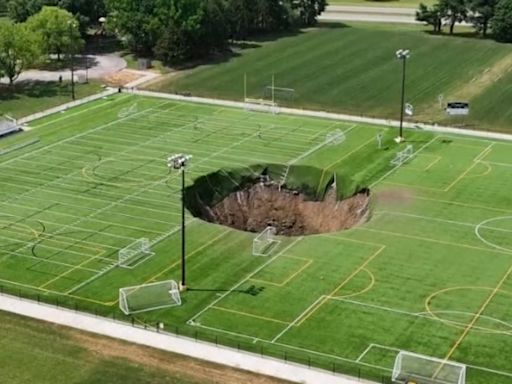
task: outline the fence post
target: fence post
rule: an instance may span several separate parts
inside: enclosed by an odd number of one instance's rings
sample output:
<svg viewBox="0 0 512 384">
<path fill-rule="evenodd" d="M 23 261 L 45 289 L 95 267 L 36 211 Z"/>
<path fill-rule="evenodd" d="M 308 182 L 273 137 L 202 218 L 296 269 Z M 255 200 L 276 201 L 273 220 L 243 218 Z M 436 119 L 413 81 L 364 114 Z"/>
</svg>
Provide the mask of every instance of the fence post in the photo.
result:
<svg viewBox="0 0 512 384">
<path fill-rule="evenodd" d="M 336 374 L 336 364 L 334 361 L 332 364 L 332 373 L 335 374 Z"/>
</svg>

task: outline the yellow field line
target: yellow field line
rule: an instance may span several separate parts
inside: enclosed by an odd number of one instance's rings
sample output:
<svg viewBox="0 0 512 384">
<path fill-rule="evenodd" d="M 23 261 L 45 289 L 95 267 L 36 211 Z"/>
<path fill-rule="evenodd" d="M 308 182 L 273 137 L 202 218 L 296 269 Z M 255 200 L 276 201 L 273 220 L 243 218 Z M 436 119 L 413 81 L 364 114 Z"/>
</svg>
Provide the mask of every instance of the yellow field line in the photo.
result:
<svg viewBox="0 0 512 384">
<path fill-rule="evenodd" d="M 308 267 L 312 262 L 313 264 L 313 260 L 294 257 L 287 257 L 306 261 L 306 263 L 298 270 L 287 278 L 284 282 L 280 283 L 276 283 L 264 280 L 252 278 L 250 280 L 252 281 L 259 282 L 271 285 L 280 287 L 284 286 Z M 286 255 L 282 257 L 286 258 Z"/>
<path fill-rule="evenodd" d="M 492 145 L 493 147 L 494 143 L 492 143 L 488 146 L 476 156 L 473 160 L 473 164 L 467 168 L 464 172 L 447 187 L 444 190 L 444 192 L 447 192 L 456 184 L 463 178 L 478 164 L 479 164 L 480 159 L 484 157 L 492 150 Z"/>
<path fill-rule="evenodd" d="M 374 246 L 379 247 L 385 246 L 384 244 L 376 243 L 360 240 L 344 237 L 331 235 L 324 234 L 320 234 L 315 236 L 329 238 L 337 240 L 346 241 L 356 242 L 356 243 Z"/>
<path fill-rule="evenodd" d="M 432 162 L 425 168 L 424 167 L 424 171 L 427 171 L 428 170 L 436 164 L 442 159 L 442 156 L 433 155 L 431 155 L 436 157 L 436 159 Z"/>
<path fill-rule="evenodd" d="M 347 284 L 355 276 L 361 271 L 376 257 L 387 247 L 383 246 L 365 260 L 365 262 L 361 265 L 330 293 L 326 296 L 315 306 L 307 313 L 303 316 L 301 320 L 295 326 L 300 326 L 305 321 L 322 306 L 325 302 L 329 300 L 330 297 L 335 296 L 336 292 L 337 292 Z"/>
<path fill-rule="evenodd" d="M 362 271 L 366 272 L 370 278 L 370 284 L 366 287 L 360 291 L 350 294 L 338 296 L 331 296 L 328 298 L 334 299 L 339 298 L 343 298 L 345 299 L 350 297 L 354 297 L 365 293 L 371 289 L 372 289 L 375 284 L 376 280 L 374 275 L 371 271 L 366 268 L 365 267 Z"/>
<path fill-rule="evenodd" d="M 452 347 L 444 359 L 445 364 L 449 360 L 455 351 L 465 338 L 469 332 L 473 327 L 494 297 L 504 283 L 512 272 L 512 265 L 503 277 L 476 314 L 472 320 L 467 326 L 462 334 Z M 442 364 L 436 371 L 433 376 L 435 378 L 443 368 L 444 364 Z"/>
<path fill-rule="evenodd" d="M 459 247 L 472 249 L 489 252 L 511 255 L 511 252 L 506 251 L 502 251 L 498 249 L 489 248 L 485 248 L 459 243 L 455 243 L 447 241 L 432 239 L 414 235 L 410 235 L 399 233 L 387 231 L 373 229 L 360 227 L 357 227 L 353 229 L 366 231 L 388 235 L 392 235 L 407 238 L 423 241 L 438 243 L 439 244 L 455 246 Z"/>
<path fill-rule="evenodd" d="M 275 322 L 277 323 L 289 325 L 289 323 L 284 321 L 272 318 L 267 317 L 239 311 L 217 306 L 212 306 L 211 309 L 215 309 L 223 311 L 237 314 L 249 317 L 251 317 L 267 321 Z"/>
</svg>

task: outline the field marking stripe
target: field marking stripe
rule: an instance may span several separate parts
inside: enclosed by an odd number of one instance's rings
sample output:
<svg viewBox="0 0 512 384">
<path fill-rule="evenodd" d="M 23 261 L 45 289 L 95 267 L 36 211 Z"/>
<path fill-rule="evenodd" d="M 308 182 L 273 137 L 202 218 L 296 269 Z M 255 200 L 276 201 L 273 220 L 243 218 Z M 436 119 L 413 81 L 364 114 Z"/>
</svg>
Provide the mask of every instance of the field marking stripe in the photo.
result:
<svg viewBox="0 0 512 384">
<path fill-rule="evenodd" d="M 489 304 L 493 299 L 498 291 L 500 291 L 501 287 L 505 282 L 512 272 L 512 266 L 511 266 L 483 304 L 479 310 L 475 315 L 470 323 L 466 327 L 461 335 L 457 340 L 445 357 L 444 362 L 436 371 L 433 376 L 435 378 L 439 373 L 444 366 L 444 365 L 451 357 L 455 351 L 466 337 L 475 324 L 478 320 Z"/>
<path fill-rule="evenodd" d="M 461 202 L 445 200 L 426 197 L 418 196 L 413 197 L 416 199 L 435 202 L 439 203 L 457 205 L 470 208 L 495 211 L 507 213 L 512 213 L 512 210 L 503 209 L 503 208 L 492 207 L 474 204 L 465 203 Z"/>
<path fill-rule="evenodd" d="M 249 280 L 267 284 L 269 284 L 275 286 L 282 287 L 284 286 L 290 281 L 303 271 L 313 263 L 313 260 L 309 259 L 295 258 L 289 257 L 289 258 L 301 260 L 306 261 L 306 263 L 284 281 L 280 283 L 276 283 L 264 280 L 252 278 Z M 282 257 L 285 258 L 287 257 Z"/>
<path fill-rule="evenodd" d="M 321 307 L 324 303 L 328 301 L 330 297 L 335 296 L 335 294 L 347 284 L 359 273 L 366 268 L 366 266 L 382 252 L 387 246 L 382 246 L 375 252 L 367 258 L 363 264 L 362 264 L 355 270 L 339 285 L 332 291 L 328 295 L 324 296 L 324 298 L 313 310 L 308 313 L 301 314 L 302 320 L 300 317 L 295 320 L 296 325 L 299 326 L 304 323 L 307 319 Z M 300 319 L 300 322 L 296 322 Z"/>
<path fill-rule="evenodd" d="M 439 244 L 449 245 L 452 246 L 466 248 L 495 253 L 505 254 L 509 255 L 512 253 L 509 251 L 500 251 L 499 249 L 487 248 L 469 245 L 461 243 L 455 243 L 447 241 L 433 239 L 414 235 L 410 235 L 388 231 L 379 230 L 368 228 L 359 227 L 355 227 L 352 229 L 378 233 L 414 239 L 422 241 L 433 242 Z"/>
<path fill-rule="evenodd" d="M 374 344 L 370 344 L 358 357 L 355 361 L 355 362 L 359 363 L 369 351 L 373 348 Z"/>
<path fill-rule="evenodd" d="M 289 323 L 288 322 L 272 318 L 253 314 L 252 313 L 244 312 L 227 308 L 223 307 L 216 306 L 212 306 L 211 309 L 214 309 L 231 313 L 238 314 L 244 316 L 251 317 L 262 320 L 274 322 L 288 325 Z"/>
<path fill-rule="evenodd" d="M 265 263 L 263 264 L 254 271 L 237 283 L 228 291 L 223 294 L 208 305 L 190 319 L 187 323 L 191 323 L 210 308 L 215 305 L 219 302 L 229 294 L 231 293 L 240 286 L 247 281 L 253 276 L 271 263 L 295 245 L 305 237 L 302 236 L 297 238 L 291 243 L 283 249 L 277 254 Z"/>
<path fill-rule="evenodd" d="M 381 182 L 401 167 L 402 166 L 398 165 L 396 166 L 386 173 L 380 178 L 374 182 L 369 186 L 369 188 L 373 188 L 373 187 Z M 417 151 L 413 153 L 413 157 L 417 155 L 427 147 L 437 140 L 440 136 L 434 136 L 431 140 L 418 149 Z"/>
<path fill-rule="evenodd" d="M 491 151 L 493 146 L 495 143 L 493 142 L 483 150 L 473 159 L 473 163 L 460 175 L 448 186 L 442 191 L 447 192 L 463 178 L 477 165 L 479 164 L 479 159 L 484 157 Z"/>
<path fill-rule="evenodd" d="M 360 150 L 370 143 L 374 141 L 375 139 L 373 136 L 372 138 L 366 141 L 357 147 L 345 154 L 334 162 L 325 167 L 326 170 L 331 168 L 351 155 L 356 152 Z"/>
</svg>

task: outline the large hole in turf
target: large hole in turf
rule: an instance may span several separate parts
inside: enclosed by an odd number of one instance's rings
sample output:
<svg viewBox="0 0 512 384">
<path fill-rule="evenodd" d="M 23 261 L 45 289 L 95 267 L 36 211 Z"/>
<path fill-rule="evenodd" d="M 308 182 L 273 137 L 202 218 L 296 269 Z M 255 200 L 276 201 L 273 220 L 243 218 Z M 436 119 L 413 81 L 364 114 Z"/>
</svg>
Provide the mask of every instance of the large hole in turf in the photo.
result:
<svg viewBox="0 0 512 384">
<path fill-rule="evenodd" d="M 308 166 L 290 166 L 271 164 L 266 164 L 234 169 L 222 169 L 199 178 L 185 190 L 185 205 L 194 216 L 207 221 L 250 232 L 260 232 L 270 225 L 276 228 L 278 235 L 294 236 L 338 231 L 350 228 L 364 221 L 369 217 L 370 199 L 369 189 L 358 185 L 351 178 L 335 173 Z"/>
</svg>

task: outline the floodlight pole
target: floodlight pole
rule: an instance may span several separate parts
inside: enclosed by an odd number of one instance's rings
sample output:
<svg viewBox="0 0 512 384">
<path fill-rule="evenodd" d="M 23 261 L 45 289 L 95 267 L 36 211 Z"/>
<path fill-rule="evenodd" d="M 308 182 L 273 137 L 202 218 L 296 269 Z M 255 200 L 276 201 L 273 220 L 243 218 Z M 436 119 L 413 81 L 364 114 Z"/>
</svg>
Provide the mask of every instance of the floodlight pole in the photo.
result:
<svg viewBox="0 0 512 384">
<path fill-rule="evenodd" d="M 186 291 L 186 248 L 185 225 L 185 172 L 186 166 L 188 162 L 192 156 L 181 154 L 176 154 L 168 157 L 167 160 L 167 164 L 170 170 L 179 170 L 181 173 L 181 198 L 182 202 L 181 213 L 181 274 L 180 291 Z"/>
<path fill-rule="evenodd" d="M 404 141 L 403 132 L 403 124 L 405 104 L 405 91 L 406 69 L 406 62 L 410 54 L 409 50 L 403 50 L 401 49 L 396 52 L 397 59 L 402 60 L 403 65 L 402 68 L 402 79 L 401 94 L 400 113 L 400 117 L 399 136 L 394 140 L 398 143 Z"/>
<path fill-rule="evenodd" d="M 76 21 L 74 20 L 69 20 L 68 23 L 69 31 L 69 35 L 70 43 L 69 41 L 70 50 L 71 82 L 71 86 L 72 100 L 74 101 L 76 97 L 75 96 L 75 92 L 74 71 L 74 57 L 73 36 L 73 29 L 77 27 Z"/>
</svg>

